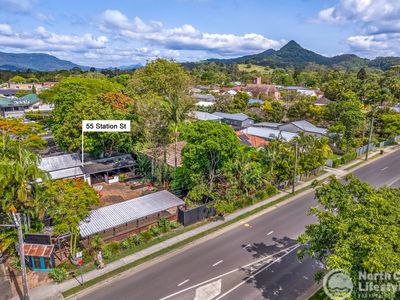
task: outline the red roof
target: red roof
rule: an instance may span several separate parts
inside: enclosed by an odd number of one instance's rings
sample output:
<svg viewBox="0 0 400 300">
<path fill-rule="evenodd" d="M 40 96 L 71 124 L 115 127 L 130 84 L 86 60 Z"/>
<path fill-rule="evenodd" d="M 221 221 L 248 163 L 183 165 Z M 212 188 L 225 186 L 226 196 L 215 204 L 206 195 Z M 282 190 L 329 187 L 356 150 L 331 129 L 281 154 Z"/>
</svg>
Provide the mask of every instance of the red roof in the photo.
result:
<svg viewBox="0 0 400 300">
<path fill-rule="evenodd" d="M 259 148 L 261 147 L 269 144 L 269 142 L 262 138 L 251 135 L 238 131 L 237 130 L 236 134 L 239 138 L 242 144 L 253 147 L 258 149 Z"/>
<path fill-rule="evenodd" d="M 50 257 L 53 251 L 54 245 L 48 245 L 34 244 L 30 244 L 24 243 L 24 255 L 26 256 L 45 257 Z"/>
</svg>

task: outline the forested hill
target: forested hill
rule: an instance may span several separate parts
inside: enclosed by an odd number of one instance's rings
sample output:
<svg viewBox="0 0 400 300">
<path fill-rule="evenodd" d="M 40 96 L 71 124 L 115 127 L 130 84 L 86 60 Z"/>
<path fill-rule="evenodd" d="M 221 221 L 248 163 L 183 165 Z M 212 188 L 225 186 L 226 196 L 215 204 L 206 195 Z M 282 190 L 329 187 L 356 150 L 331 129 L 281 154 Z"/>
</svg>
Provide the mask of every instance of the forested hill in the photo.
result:
<svg viewBox="0 0 400 300">
<path fill-rule="evenodd" d="M 88 69 L 88 67 L 83 67 L 69 61 L 59 59 L 54 56 L 42 53 L 10 53 L 0 52 L 0 70 L 4 70 L 15 71 L 19 70 L 22 71 L 30 70 L 35 71 L 45 71 L 68 70 L 77 67 L 83 70 Z"/>
<path fill-rule="evenodd" d="M 316 64 L 331 67 L 343 67 L 347 69 L 358 69 L 364 67 L 372 67 L 386 70 L 394 65 L 400 65 L 400 57 L 378 57 L 372 60 L 361 58 L 353 54 L 347 54 L 330 57 L 324 56 L 303 48 L 296 41 L 291 41 L 277 51 L 272 49 L 270 49 L 258 54 L 229 59 L 209 59 L 208 61 L 227 63 L 247 64 L 247 63 L 264 66 L 287 68 L 288 67 L 304 67 L 310 64 Z"/>
</svg>

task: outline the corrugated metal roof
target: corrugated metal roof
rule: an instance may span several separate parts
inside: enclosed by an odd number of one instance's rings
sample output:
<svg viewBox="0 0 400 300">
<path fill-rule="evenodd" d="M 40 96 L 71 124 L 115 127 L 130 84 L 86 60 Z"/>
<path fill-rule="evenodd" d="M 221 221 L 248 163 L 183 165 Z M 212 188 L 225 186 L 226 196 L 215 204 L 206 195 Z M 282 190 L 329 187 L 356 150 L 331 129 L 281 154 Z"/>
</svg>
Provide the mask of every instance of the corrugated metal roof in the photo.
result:
<svg viewBox="0 0 400 300">
<path fill-rule="evenodd" d="M 51 179 L 52 179 L 73 178 L 79 176 L 83 176 L 83 173 L 81 167 L 76 167 L 72 168 L 60 170 L 49 172 Z"/>
<path fill-rule="evenodd" d="M 298 136 L 296 133 L 293 133 L 270 128 L 262 127 L 250 127 L 240 131 L 246 134 L 252 135 L 264 138 L 271 140 L 272 139 L 285 139 L 283 140 L 289 141 Z"/>
<path fill-rule="evenodd" d="M 80 234 L 83 238 L 124 224 L 158 212 L 161 212 L 170 208 L 176 207 L 184 204 L 183 201 L 171 193 L 165 190 L 137 198 L 101 208 L 91 211 L 90 214 L 89 221 L 81 221 L 79 226 Z"/>
<path fill-rule="evenodd" d="M 74 168 L 80 166 L 81 162 L 80 155 L 74 153 L 72 154 L 66 154 L 60 155 L 41 158 L 41 160 L 39 164 L 39 168 L 45 171 L 49 172 L 61 170 L 70 168 Z"/>
<path fill-rule="evenodd" d="M 24 255 L 26 256 L 45 257 L 50 257 L 53 251 L 54 247 L 54 245 L 50 245 L 34 244 L 24 243 Z"/>
<path fill-rule="evenodd" d="M 327 130 L 325 128 L 321 128 L 317 127 L 309 122 L 305 120 L 303 120 L 299 121 L 291 122 L 292 124 L 305 131 L 314 133 L 325 134 Z"/>
<path fill-rule="evenodd" d="M 211 120 L 212 121 L 218 121 L 222 119 L 222 117 L 217 116 L 207 112 L 197 111 L 193 111 L 192 113 L 191 111 L 191 116 L 196 119 L 198 120 L 205 121 Z"/>
<path fill-rule="evenodd" d="M 214 112 L 213 114 L 220 117 L 227 119 L 242 121 L 244 121 L 251 118 L 245 114 L 241 113 L 230 114 L 228 113 L 218 112 Z"/>
</svg>

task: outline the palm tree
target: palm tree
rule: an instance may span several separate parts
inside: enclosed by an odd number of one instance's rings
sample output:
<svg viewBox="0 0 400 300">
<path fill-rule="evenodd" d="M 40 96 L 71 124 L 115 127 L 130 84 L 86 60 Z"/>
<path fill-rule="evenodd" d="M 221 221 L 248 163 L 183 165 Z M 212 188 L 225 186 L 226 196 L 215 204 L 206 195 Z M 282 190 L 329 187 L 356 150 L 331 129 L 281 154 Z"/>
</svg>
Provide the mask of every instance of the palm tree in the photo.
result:
<svg viewBox="0 0 400 300">
<path fill-rule="evenodd" d="M 179 127 L 186 119 L 187 121 L 190 111 L 194 108 L 194 103 L 192 99 L 184 95 L 179 96 L 178 94 L 173 96 L 165 98 L 165 106 L 164 104 L 165 113 L 170 125 L 174 142 L 174 163 L 175 169 L 177 166 L 177 148 L 179 133 Z"/>
</svg>

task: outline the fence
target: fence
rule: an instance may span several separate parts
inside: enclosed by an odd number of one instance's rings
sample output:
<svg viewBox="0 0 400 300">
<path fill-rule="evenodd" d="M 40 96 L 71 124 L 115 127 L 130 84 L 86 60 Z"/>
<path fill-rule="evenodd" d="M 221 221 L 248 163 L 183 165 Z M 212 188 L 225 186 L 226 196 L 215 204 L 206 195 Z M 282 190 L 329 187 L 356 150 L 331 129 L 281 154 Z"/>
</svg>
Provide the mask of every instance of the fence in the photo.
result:
<svg viewBox="0 0 400 300">
<path fill-rule="evenodd" d="M 399 135 L 395 137 L 379 143 L 371 143 L 369 144 L 369 148 L 368 150 L 368 145 L 365 145 L 359 148 L 355 149 L 355 151 L 357 154 L 357 156 L 360 156 L 366 153 L 367 150 L 372 151 L 376 148 L 380 148 L 385 147 L 390 145 L 394 145 L 396 142 L 400 141 L 400 135 Z M 334 164 L 333 160 L 329 159 L 328 159 L 326 163 L 327 166 L 332 167 L 334 166 Z"/>
<path fill-rule="evenodd" d="M 215 200 L 211 198 L 204 196 L 202 200 L 200 205 L 193 208 L 186 208 L 188 207 L 179 208 L 178 213 L 178 221 L 185 226 L 187 226 L 216 215 L 216 210 L 214 206 Z"/>
<path fill-rule="evenodd" d="M 319 175 L 317 174 L 323 170 L 323 168 L 322 166 L 313 170 L 308 173 L 300 174 L 296 176 L 295 181 L 296 182 L 303 180 L 306 180 L 310 178 Z M 289 180 L 287 181 L 281 182 L 275 185 L 278 190 L 280 190 L 284 189 L 293 184 L 293 180 Z"/>
</svg>

